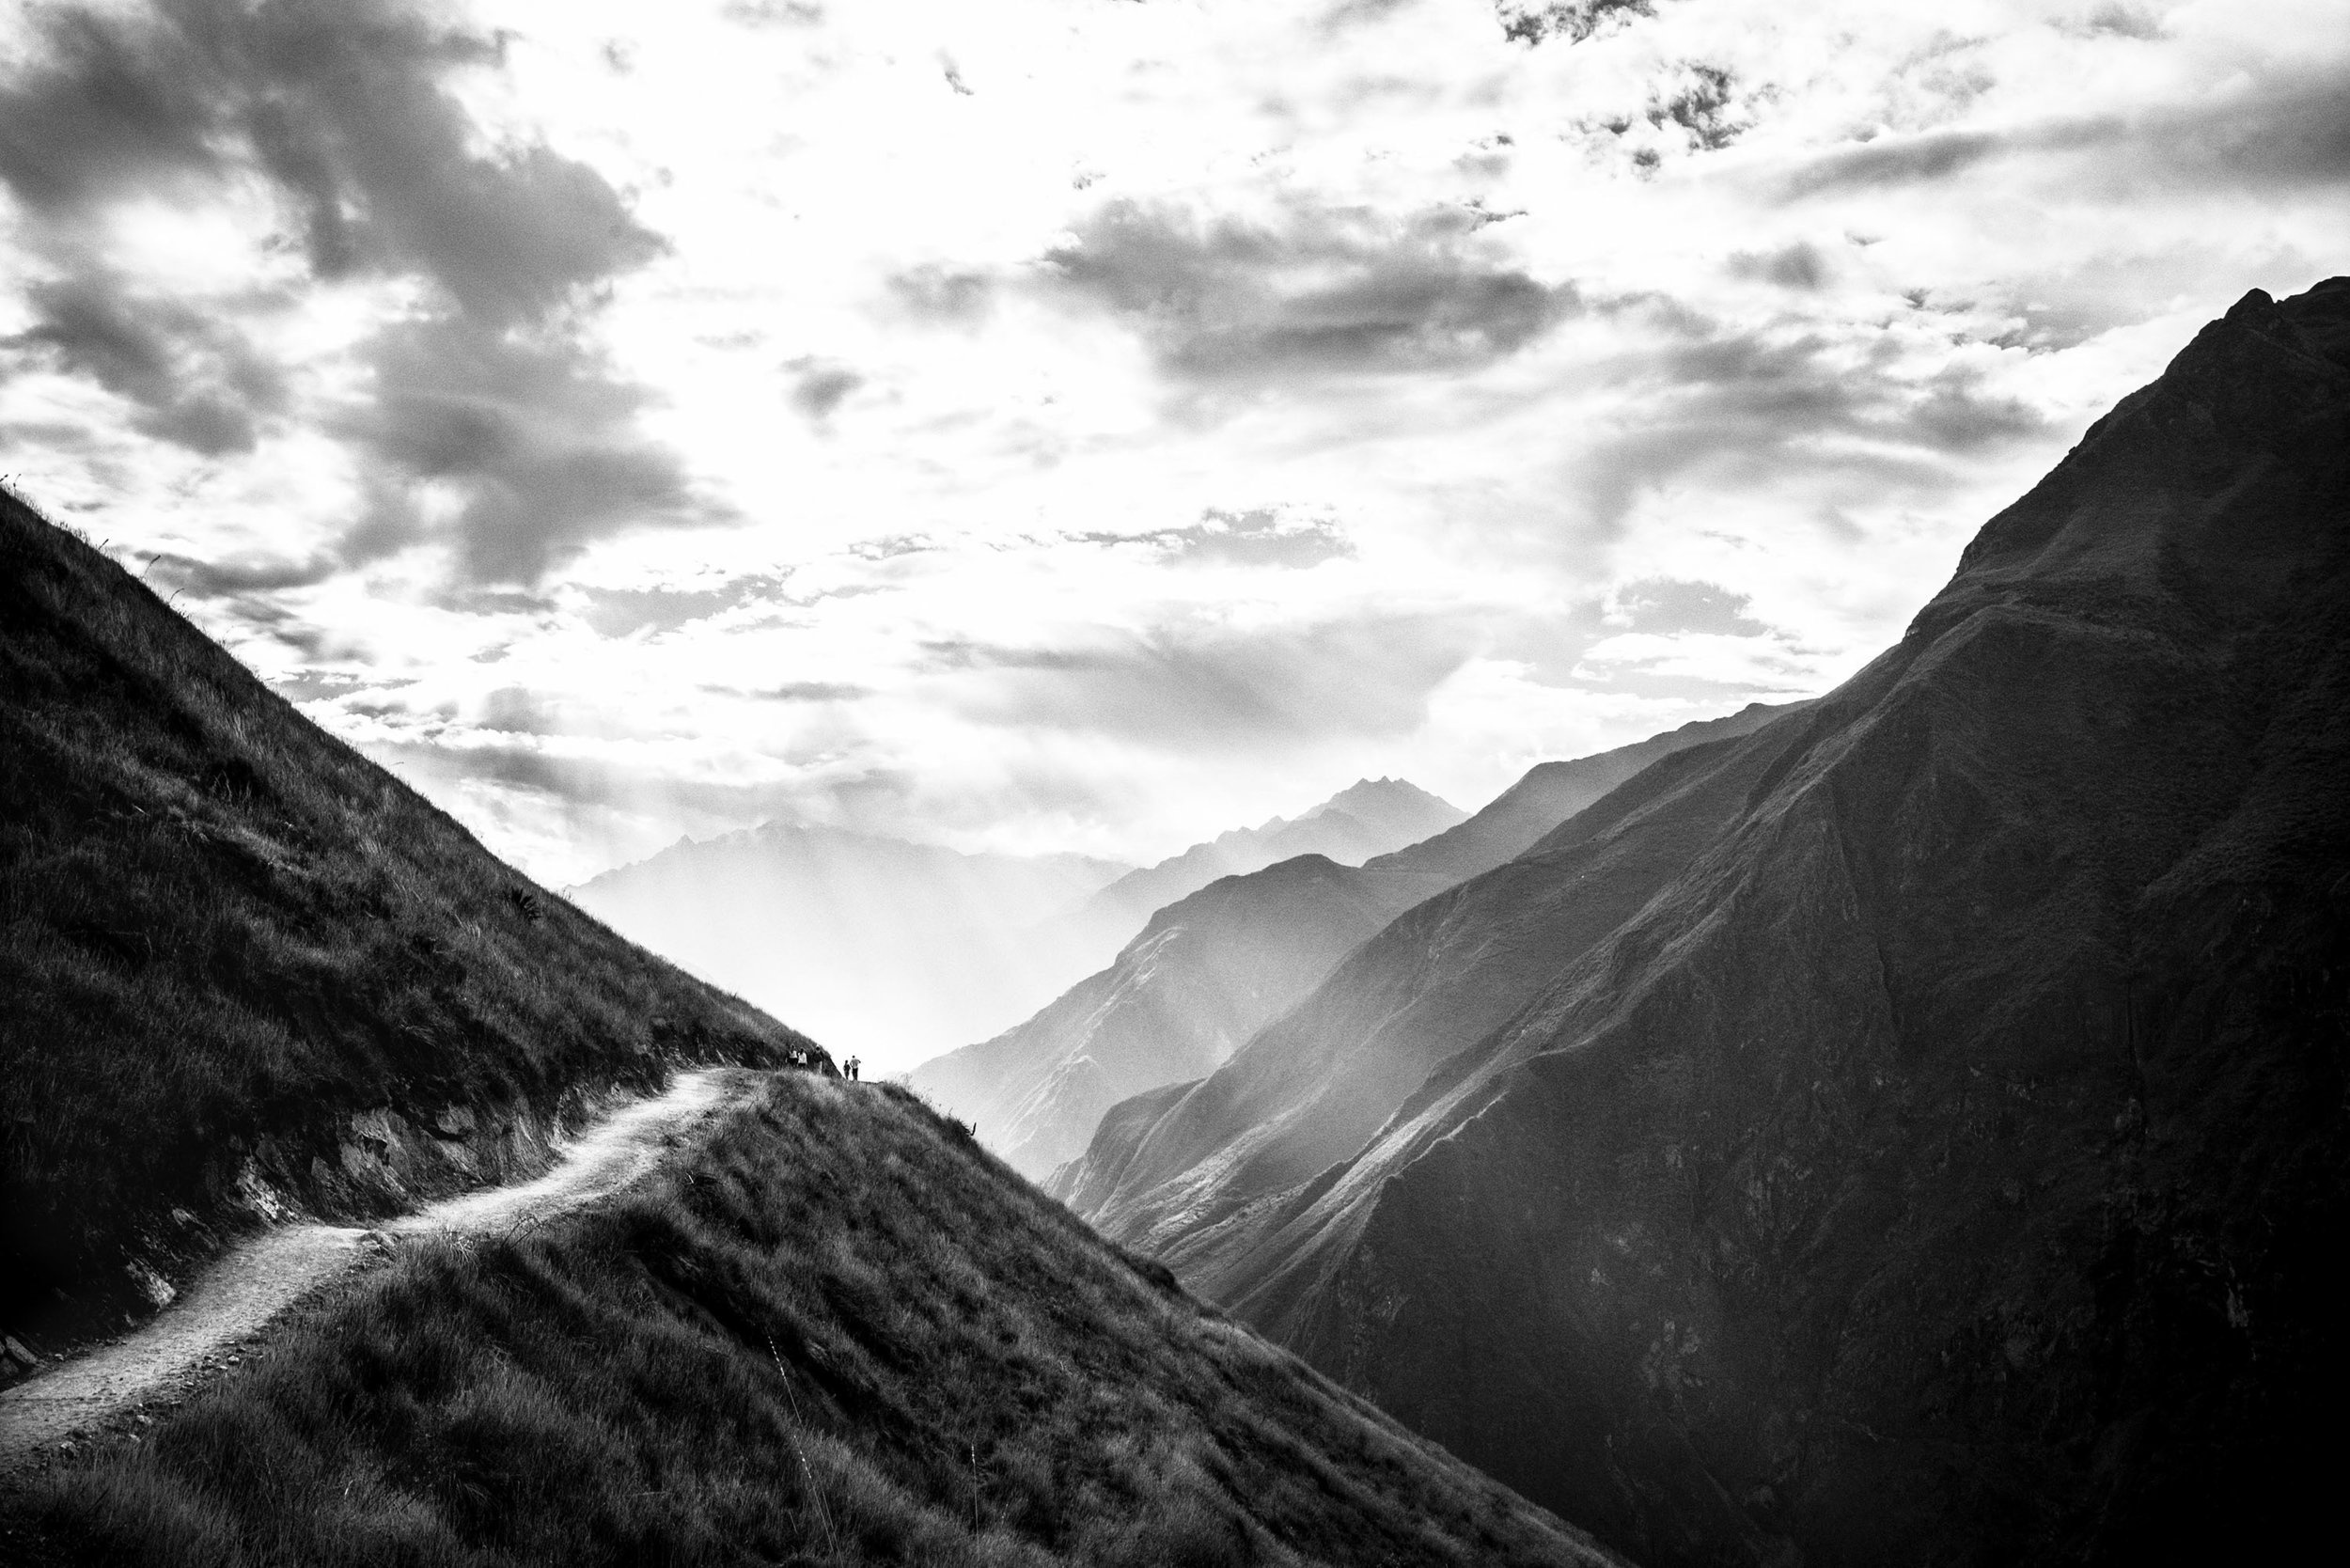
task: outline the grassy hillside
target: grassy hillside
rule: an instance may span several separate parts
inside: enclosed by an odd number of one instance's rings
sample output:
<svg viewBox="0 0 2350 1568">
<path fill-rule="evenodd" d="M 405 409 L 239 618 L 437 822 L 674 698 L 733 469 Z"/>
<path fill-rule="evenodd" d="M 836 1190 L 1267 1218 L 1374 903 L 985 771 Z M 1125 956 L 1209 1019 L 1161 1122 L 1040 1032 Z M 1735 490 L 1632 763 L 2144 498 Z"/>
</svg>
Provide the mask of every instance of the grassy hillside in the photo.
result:
<svg viewBox="0 0 2350 1568">
<path fill-rule="evenodd" d="M 53 1473 L 20 1507 L 8 1544 L 33 1560 L 99 1563 L 519 1563 L 1332 1564 L 1560 1564 L 1607 1561 L 1577 1534 L 1401 1428 L 1102 1241 L 901 1090 L 779 1074 L 761 1103 L 722 1128 L 696 1163 L 603 1209 L 474 1249 L 425 1245 L 327 1304 L 264 1355 L 150 1430 L 145 1442 Z"/>
<path fill-rule="evenodd" d="M 356 1215 L 527 1163 L 549 1128 L 601 1086 L 651 1087 L 681 1058 L 775 1062 L 805 1041 L 785 1027 L 643 952 L 501 864 L 445 814 L 297 713 L 111 559 L 0 492 L 0 1325 L 39 1341 L 156 1297 L 180 1266 L 281 1201 Z"/>
</svg>

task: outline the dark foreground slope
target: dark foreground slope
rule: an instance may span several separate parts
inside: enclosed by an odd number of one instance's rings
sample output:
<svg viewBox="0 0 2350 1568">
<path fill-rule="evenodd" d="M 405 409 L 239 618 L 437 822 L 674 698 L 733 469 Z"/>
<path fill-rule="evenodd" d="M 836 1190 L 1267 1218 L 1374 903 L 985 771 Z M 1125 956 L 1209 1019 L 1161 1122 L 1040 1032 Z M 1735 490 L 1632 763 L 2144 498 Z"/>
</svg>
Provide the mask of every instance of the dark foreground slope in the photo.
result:
<svg viewBox="0 0 2350 1568">
<path fill-rule="evenodd" d="M 2256 292 L 2201 333 L 2157 383 L 2123 401 L 2040 486 L 1988 525 L 1900 644 L 1811 710 L 1651 769 L 1501 872 L 1520 894 L 1487 900 L 1475 883 L 1406 917 L 1465 959 L 1437 976 L 1452 999 L 1431 1007 L 1402 945 L 1369 973 L 1370 944 L 1281 1026 L 1309 1058 L 1383 1074 L 1443 1058 L 1367 1142 L 1308 1174 L 1311 1144 L 1212 1170 L 1157 1234 L 1172 1259 L 1219 1226 L 1249 1232 L 1212 1258 L 1220 1298 L 1410 1424 L 1649 1562 L 2021 1563 L 2264 1559 L 2328 1529 L 2346 1367 L 2338 1245 L 2350 1229 L 2350 281 L 2278 305 Z M 1547 971 L 1520 1006 L 1486 1025 L 1485 992 L 1523 986 L 1527 964 Z M 1255 1060 L 1261 1038 L 1194 1095 Z"/>
<path fill-rule="evenodd" d="M 0 1326 L 39 1341 L 164 1296 L 182 1263 L 213 1249 L 220 1235 L 290 1204 L 360 1215 L 530 1165 L 551 1131 L 602 1088 L 650 1088 L 682 1058 L 770 1061 L 807 1043 L 784 1027 L 640 951 L 494 859 L 455 823 L 300 715 L 112 561 L 0 493 Z"/>
<path fill-rule="evenodd" d="M 54 1471 L 18 1508 L 9 1544 L 29 1557 L 73 1562 L 604 1563 L 1246 1564 L 1596 1564 L 1606 1560 L 1580 1537 L 1108 1247 L 901 1090 L 787 1073 L 686 1167 L 602 1210 L 472 1248 L 425 1244 L 320 1308 L 306 1325 L 150 1431 L 145 1442 Z"/>
</svg>

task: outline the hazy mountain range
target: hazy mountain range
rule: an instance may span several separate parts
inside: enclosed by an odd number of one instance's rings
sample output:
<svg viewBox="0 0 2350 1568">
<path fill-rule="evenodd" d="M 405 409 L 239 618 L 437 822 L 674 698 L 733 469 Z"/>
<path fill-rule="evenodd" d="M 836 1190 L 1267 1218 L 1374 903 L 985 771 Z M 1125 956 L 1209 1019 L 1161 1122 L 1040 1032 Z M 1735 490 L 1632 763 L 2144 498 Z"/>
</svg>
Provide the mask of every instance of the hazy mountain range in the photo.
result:
<svg viewBox="0 0 2350 1568">
<path fill-rule="evenodd" d="M 684 839 L 653 856 L 598 876 L 566 895 L 627 936 L 762 1007 L 787 1015 L 844 1055 L 880 1052 L 888 1061 L 908 1062 L 996 1033 L 1110 960 L 1160 907 L 1220 877 L 1308 852 L 1354 863 L 1412 842 L 1462 818 L 1459 810 L 1401 780 L 1361 781 L 1298 817 L 1231 831 L 1146 870 L 1072 855 L 1034 856 L 975 854 L 822 826 L 773 823 L 707 840 Z"/>
<path fill-rule="evenodd" d="M 1650 1564 L 2124 1561 L 2209 1556 L 2326 1496 L 2331 1400 L 2345 1384 L 2333 1252 L 2350 1215 L 2344 1078 L 2350 920 L 2350 279 L 2279 304 L 2254 291 L 2095 426 L 2055 471 L 1984 527 L 1901 642 L 1817 704 L 1660 760 L 1506 863 L 1408 911 L 1208 1075 L 1118 1105 L 1058 1187 L 1081 1213 L 1430 1435 Z"/>
<path fill-rule="evenodd" d="M 1215 882 L 1160 909 L 1115 961 L 1010 1031 L 921 1065 L 908 1080 L 934 1103 L 974 1123 L 981 1139 L 1029 1178 L 1041 1181 L 1083 1152 L 1106 1108 L 1127 1096 L 1213 1071 L 1241 1043 L 1320 981 L 1346 953 L 1408 906 L 1514 855 L 1550 827 L 1658 756 L 1716 735 L 1743 733 L 1780 710 L 1757 704 L 1727 718 L 1700 722 L 1598 756 L 1542 764 L 1470 819 L 1397 780 L 1360 783 L 1300 823 L 1234 835 L 1112 886 L 1093 904 L 1150 888 L 1180 886 L 1204 865 L 1291 851 L 1303 841 L 1373 841 L 1361 826 L 1366 796 L 1389 808 L 1374 815 L 1388 836 L 1434 822 L 1445 830 L 1354 868 L 1324 853 L 1308 853 Z"/>
</svg>

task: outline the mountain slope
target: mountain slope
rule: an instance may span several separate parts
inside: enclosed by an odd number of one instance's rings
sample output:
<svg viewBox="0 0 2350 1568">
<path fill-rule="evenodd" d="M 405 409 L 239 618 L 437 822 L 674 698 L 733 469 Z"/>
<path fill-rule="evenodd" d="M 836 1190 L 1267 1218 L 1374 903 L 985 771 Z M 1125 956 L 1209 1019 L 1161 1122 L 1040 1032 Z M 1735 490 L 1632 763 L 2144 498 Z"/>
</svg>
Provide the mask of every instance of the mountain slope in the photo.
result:
<svg viewBox="0 0 2350 1568">
<path fill-rule="evenodd" d="M 468 1247 L 422 1242 L 131 1446 L 69 1463 L 19 1505 L 17 1530 L 0 1536 L 13 1561 L 615 1563 L 1002 1564 L 1588 1565 L 1612 1561 L 1581 1536 L 1392 1422 L 1103 1242 L 898 1090 L 784 1073 L 686 1167 L 603 1209 Z"/>
<path fill-rule="evenodd" d="M 1438 872 L 1450 881 L 1465 880 L 1513 859 L 1559 824 L 1663 757 L 1700 743 L 1747 733 L 1771 718 L 1806 705 L 1799 702 L 1775 705 L 1755 703 L 1717 719 L 1694 721 L 1637 743 L 1586 757 L 1539 763 L 1483 808 L 1448 830 L 1365 864 L 1372 869 Z"/>
<path fill-rule="evenodd" d="M 1411 904 L 1512 855 L 1647 760 L 1711 735 L 1745 732 L 1778 711 L 1758 704 L 1726 718 L 1698 723 L 1600 756 L 1539 765 L 1485 809 L 1418 843 L 1353 867 L 1310 855 L 1224 880 L 1161 911 L 1110 967 L 1084 980 L 1035 1017 L 995 1038 L 923 1064 L 908 1080 L 935 1103 L 974 1121 L 982 1139 L 1023 1172 L 1041 1182 L 1085 1152 L 1104 1110 L 1126 1096 L 1212 1072 L 1242 1043 L 1319 983 L 1349 950 Z M 1409 786 L 1385 780 L 1359 784 L 1327 803 L 1317 823 L 1342 809 L 1384 818 L 1393 832 L 1425 818 Z M 1402 814 L 1372 810 L 1381 798 L 1403 801 Z"/>
<path fill-rule="evenodd" d="M 1355 988 L 1423 1003 L 1409 972 L 1345 965 L 1289 1020 L 1295 1053 L 1395 1077 L 1441 1061 L 1366 1144 L 1307 1174 L 1327 1144 L 1272 1150 L 1230 1184 L 1200 1181 L 1188 1216 L 1159 1210 L 1165 1256 L 1202 1255 L 1224 1300 L 1414 1426 L 1655 1565 L 1728 1561 L 2092 1562 L 2269 1554 L 2324 1523 L 2331 1445 L 2311 1442 L 2349 1388 L 2331 1248 L 2350 1217 L 2345 1086 L 2350 932 L 2350 279 L 2278 305 L 2255 291 L 2098 424 L 2040 486 L 1988 524 L 1902 642 L 1811 710 L 1652 768 L 1496 876 L 1526 879 L 1515 901 L 1456 889 L 1452 998 L 1418 1030 L 1368 1030 Z M 1547 972 L 1505 1019 L 1451 1021 L 1533 954 Z M 1543 928 L 1577 917 L 1575 901 L 1537 902 L 1562 883 L 1614 898 L 1588 937 Z M 1263 1213 L 1233 1246 L 1214 1244 L 1252 1200 Z M 1261 1039 L 1200 1089 L 1252 1064 Z"/>
<path fill-rule="evenodd" d="M 1083 1152 L 1104 1110 L 1132 1094 L 1213 1071 L 1266 1019 L 1315 985 L 1348 950 L 1442 883 L 1432 875 L 1373 871 L 1336 864 L 1321 855 L 1303 855 L 1245 875 L 1224 878 L 1160 911 L 1109 967 L 1082 981 L 1026 1022 L 993 1039 L 925 1063 L 907 1078 L 913 1087 L 951 1114 L 970 1120 L 987 1145 L 1022 1173 L 1038 1182 Z"/>
<path fill-rule="evenodd" d="M 1068 951 L 1037 936 L 1036 928 L 1079 904 L 1128 868 L 1074 855 L 1029 857 L 974 854 L 838 829 L 775 823 L 705 841 L 686 841 L 569 890 L 574 902 L 621 933 L 760 1005 L 779 1009 L 843 1051 L 878 1052 L 907 1061 L 998 1030 L 1063 990 L 1099 961 L 1090 944 Z"/>
<path fill-rule="evenodd" d="M 655 1087 L 680 1058 L 779 1061 L 804 1038 L 637 949 L 495 860 L 454 822 L 300 715 L 113 562 L 0 492 L 0 1323 L 21 1336 L 71 1332 L 168 1296 L 171 1279 L 229 1232 L 290 1205 L 362 1215 L 530 1166 L 599 1091 Z"/>
<path fill-rule="evenodd" d="M 1221 878 L 1247 873 L 1304 855 L 1319 855 L 1343 865 L 1357 865 L 1373 856 L 1411 845 L 1465 820 L 1465 812 L 1402 779 L 1361 780 L 1295 819 L 1276 818 L 1256 828 L 1234 829 L 1152 866 L 1128 873 L 1097 893 L 1075 917 L 1076 922 L 1098 931 L 1120 933 L 1120 945 L 1159 910 Z"/>
</svg>

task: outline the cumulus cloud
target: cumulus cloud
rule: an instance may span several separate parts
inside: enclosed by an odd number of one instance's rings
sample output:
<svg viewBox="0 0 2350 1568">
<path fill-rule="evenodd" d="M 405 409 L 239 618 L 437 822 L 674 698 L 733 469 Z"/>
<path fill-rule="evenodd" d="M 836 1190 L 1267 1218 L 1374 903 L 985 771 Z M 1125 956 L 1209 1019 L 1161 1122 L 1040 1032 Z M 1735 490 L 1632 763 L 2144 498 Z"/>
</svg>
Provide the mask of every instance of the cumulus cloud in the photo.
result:
<svg viewBox="0 0 2350 1568">
<path fill-rule="evenodd" d="M 372 382 L 354 405 L 322 416 L 352 445 L 371 503 L 347 542 L 354 559 L 429 538 L 446 538 L 467 580 L 525 583 L 583 540 L 689 510 L 678 461 L 635 430 L 649 392 L 616 375 L 581 336 L 579 309 L 595 288 L 651 259 L 662 247 L 601 175 L 542 145 L 488 146 L 446 81 L 454 70 L 496 63 L 502 42 L 395 0 L 286 0 L 257 7 L 218 0 L 162 0 L 147 12 L 120 14 L 70 7 L 35 12 L 28 61 L 0 86 L 0 178 L 32 219 L 30 245 L 54 274 L 25 291 L 36 322 L 9 340 L 135 404 L 134 429 L 210 457 L 249 450 L 293 402 L 287 369 L 256 346 L 247 323 L 284 300 L 159 294 L 133 289 L 109 262 L 105 218 L 118 202 L 225 203 L 255 180 L 273 194 L 314 282 L 373 278 L 421 283 L 420 305 L 358 351 Z M 459 503 L 443 518 L 419 502 L 418 485 L 453 490 Z"/>
<path fill-rule="evenodd" d="M 1246 381 L 1275 376 L 1351 376 L 1471 367 L 1509 356 L 1579 306 L 1572 285 L 1546 286 L 1520 268 L 1499 264 L 1479 250 L 1479 216 L 1459 209 L 1426 211 L 1400 219 L 1368 211 L 1292 205 L 1276 225 L 1226 217 L 1204 219 L 1181 208 L 1120 200 L 1102 208 L 1043 259 L 1046 277 L 1070 293 L 1106 307 L 1135 326 L 1170 373 L 1203 382 Z"/>
</svg>

